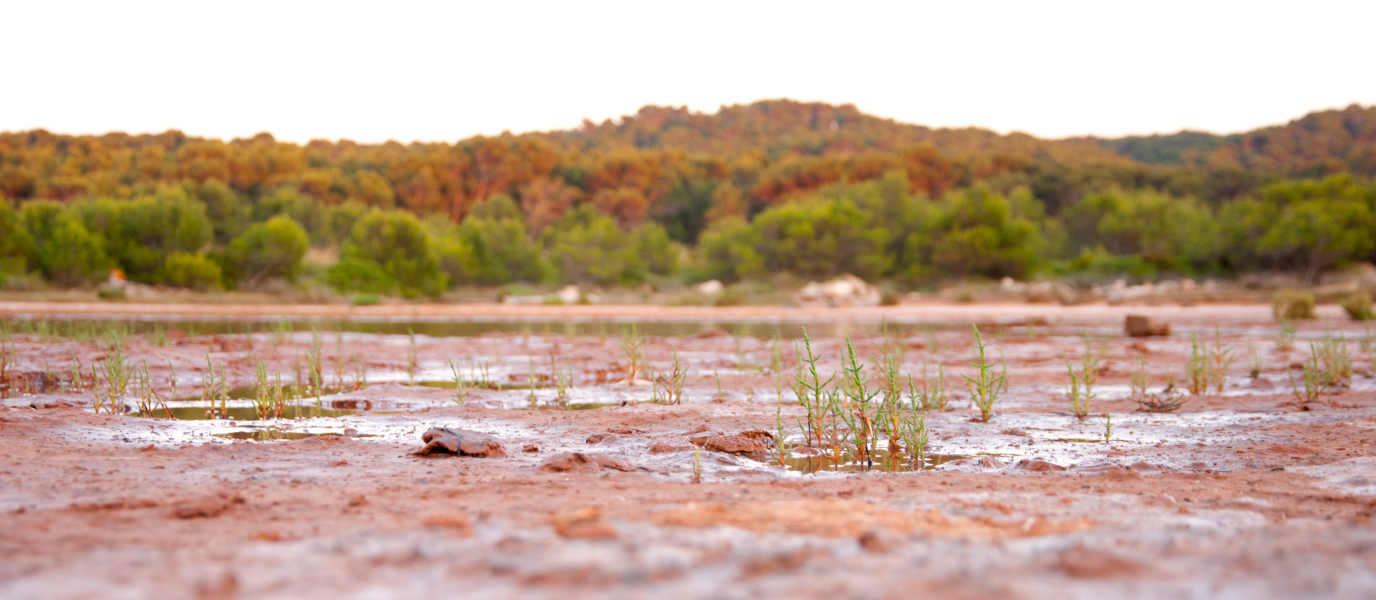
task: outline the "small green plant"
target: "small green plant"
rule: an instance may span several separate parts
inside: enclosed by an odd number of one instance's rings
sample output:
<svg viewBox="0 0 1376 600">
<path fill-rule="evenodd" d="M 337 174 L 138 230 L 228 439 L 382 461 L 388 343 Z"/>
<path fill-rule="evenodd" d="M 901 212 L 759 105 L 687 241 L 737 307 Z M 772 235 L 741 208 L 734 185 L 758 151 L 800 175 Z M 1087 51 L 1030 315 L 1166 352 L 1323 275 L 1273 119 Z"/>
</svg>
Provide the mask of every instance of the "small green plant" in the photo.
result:
<svg viewBox="0 0 1376 600">
<path fill-rule="evenodd" d="M 1288 352 L 1294 348 L 1296 338 L 1297 330 L 1293 321 L 1289 319 L 1279 319 L 1279 328 L 1276 335 L 1275 341 L 1276 349 Z"/>
<path fill-rule="evenodd" d="M 1209 359 L 1207 366 L 1209 382 L 1213 385 L 1217 393 L 1222 393 L 1226 384 L 1227 371 L 1231 365 L 1235 357 L 1234 351 L 1230 347 L 1223 344 L 1221 340 L 1221 333 L 1216 325 L 1215 343 L 1209 353 Z"/>
<path fill-rule="evenodd" d="M 774 437 L 774 445 L 770 450 L 771 457 L 782 466 L 786 466 L 786 461 L 791 454 L 791 447 L 787 440 L 787 432 L 784 426 L 781 414 L 782 406 L 776 406 L 776 429 Z"/>
<path fill-rule="evenodd" d="M 673 360 L 671 370 L 667 373 L 658 375 L 654 382 L 657 391 L 656 398 L 663 398 L 664 404 L 677 405 L 682 403 L 683 395 L 683 390 L 689 370 L 682 362 L 674 349 L 672 353 Z"/>
<path fill-rule="evenodd" d="M 1250 365 L 1248 374 L 1250 379 L 1257 379 L 1263 371 L 1264 364 L 1258 352 L 1254 343 L 1248 339 L 1248 347 L 1249 361 Z"/>
<path fill-rule="evenodd" d="M 901 424 L 902 437 L 913 469 L 921 469 L 925 464 L 925 448 L 928 444 L 928 431 L 924 415 L 917 411 L 907 411 Z"/>
<path fill-rule="evenodd" d="M 1297 398 L 1302 402 L 1310 402 L 1318 400 L 1328 389 L 1333 376 L 1327 367 L 1322 364 L 1320 358 L 1321 352 L 1319 348 L 1314 342 L 1310 342 L 1311 351 L 1309 359 L 1302 366 L 1302 374 L 1301 381 L 1304 389 L 1301 393 L 1292 370 L 1289 374 L 1292 390 Z"/>
<path fill-rule="evenodd" d="M 362 389 L 367 387 L 367 377 L 366 366 L 357 352 L 352 354 L 354 369 L 354 390 Z"/>
<path fill-rule="evenodd" d="M 877 437 L 874 423 L 873 404 L 881 391 L 877 389 L 871 389 L 862 373 L 864 365 L 859 362 L 849 336 L 846 338 L 846 352 L 842 357 L 842 389 L 848 410 L 842 411 L 841 416 L 849 428 L 859 460 L 865 461 L 867 466 L 872 466 Z"/>
<path fill-rule="evenodd" d="M 446 359 L 451 370 L 452 378 L 455 385 L 455 392 L 451 399 L 456 405 L 463 406 L 469 400 L 469 391 L 466 387 L 459 369 L 452 359 Z"/>
<path fill-rule="evenodd" d="M 720 376 L 717 370 L 714 369 L 713 373 L 716 383 L 717 391 L 714 399 L 719 400 L 725 398 L 724 388 L 723 387 Z"/>
<path fill-rule="evenodd" d="M 415 386 L 415 377 L 418 367 L 418 347 L 412 326 L 407 326 L 408 334 L 407 369 L 409 385 Z"/>
<path fill-rule="evenodd" d="M 1354 366 L 1345 337 L 1341 332 L 1337 337 L 1327 333 L 1324 338 L 1318 346 L 1320 360 L 1329 378 L 1327 382 L 1330 387 L 1346 387 L 1350 385 L 1354 372 Z"/>
<path fill-rule="evenodd" d="M 1112 441 L 1112 420 L 1110 412 L 1105 412 L 1105 425 L 1104 438 L 1106 444 L 1111 445 Z"/>
<path fill-rule="evenodd" d="M 970 366 L 976 368 L 976 377 L 964 376 L 973 403 L 979 409 L 981 420 L 987 423 L 994 414 L 994 406 L 1007 384 L 1007 370 L 1005 361 L 1001 374 L 995 375 L 993 370 L 995 365 L 989 361 L 986 355 L 986 346 L 983 342 L 976 324 L 972 326 L 974 332 L 976 353 L 975 360 Z"/>
<path fill-rule="evenodd" d="M 639 333 L 636 325 L 632 324 L 628 331 L 619 336 L 619 346 L 626 363 L 627 373 L 626 384 L 633 385 L 645 361 L 645 351 L 646 341 L 643 335 Z"/>
<path fill-rule="evenodd" d="M 1376 318 L 1376 312 L 1372 308 L 1372 300 L 1370 295 L 1366 292 L 1357 292 L 1344 299 L 1341 305 L 1350 318 L 1356 321 L 1370 321 Z"/>
<path fill-rule="evenodd" d="M 920 384 L 915 385 L 910 373 L 908 377 L 908 391 L 907 396 L 913 409 L 925 411 L 930 410 L 942 411 L 946 410 L 952 393 L 945 382 L 943 366 L 938 365 L 938 375 L 934 380 L 928 377 L 927 364 L 923 366 L 923 377 Z"/>
<path fill-rule="evenodd" d="M 228 388 L 222 363 L 217 370 L 207 350 L 206 357 L 207 372 L 202 378 L 202 398 L 207 404 L 207 416 L 222 418 L 228 418 L 227 408 Z M 216 412 L 216 402 L 219 402 L 219 410 Z"/>
<path fill-rule="evenodd" d="M 288 399 L 285 388 L 282 384 L 280 370 L 275 372 L 275 377 L 269 378 L 267 366 L 263 361 L 258 361 L 256 369 L 256 387 L 255 394 L 253 399 L 257 415 L 259 420 L 280 419 L 285 411 Z"/>
<path fill-rule="evenodd" d="M 1083 419 L 1088 416 L 1090 409 L 1090 402 L 1093 394 L 1089 385 L 1087 376 L 1083 379 L 1077 376 L 1074 369 L 1066 364 L 1067 370 L 1071 379 L 1066 389 L 1066 397 L 1070 401 L 1072 414 L 1079 419 Z"/>
<path fill-rule="evenodd" d="M 1134 359 L 1134 366 L 1130 376 L 1130 382 L 1131 396 L 1133 399 L 1146 397 L 1149 380 L 1146 365 L 1146 357 L 1142 354 L 1138 354 Z"/>
<path fill-rule="evenodd" d="M 694 462 L 693 466 L 694 470 L 693 483 L 697 484 L 701 483 L 702 469 L 700 454 L 700 448 L 694 445 Z"/>
<path fill-rule="evenodd" d="M 103 407 L 107 413 L 123 412 L 123 400 L 127 394 L 132 372 L 128 364 L 128 358 L 124 352 L 123 339 L 119 331 L 112 329 L 107 333 L 107 356 L 100 366 L 105 385 L 95 391 L 94 412 L 99 413 Z"/>
<path fill-rule="evenodd" d="M 556 400 L 561 408 L 567 408 L 569 397 L 569 391 L 573 386 L 574 378 L 571 358 L 566 357 L 566 361 L 567 367 L 562 370 L 559 366 L 553 348 L 551 348 L 550 355 L 550 360 L 552 372 L 552 381 L 554 385 L 556 393 Z"/>
<path fill-rule="evenodd" d="M 1196 334 L 1191 335 L 1191 354 L 1185 363 L 1186 379 L 1189 392 L 1193 395 L 1199 395 L 1207 392 L 1210 381 L 1210 365 L 1208 357 L 1200 345 Z"/>
<path fill-rule="evenodd" d="M 822 446 L 824 425 L 823 418 L 826 401 L 827 389 L 835 379 L 834 373 L 825 380 L 821 379 L 816 365 L 820 359 L 813 351 L 806 328 L 803 328 L 803 345 L 806 351 L 805 358 L 795 344 L 796 372 L 790 386 L 805 411 L 806 423 L 800 423 L 806 445 Z"/>
</svg>

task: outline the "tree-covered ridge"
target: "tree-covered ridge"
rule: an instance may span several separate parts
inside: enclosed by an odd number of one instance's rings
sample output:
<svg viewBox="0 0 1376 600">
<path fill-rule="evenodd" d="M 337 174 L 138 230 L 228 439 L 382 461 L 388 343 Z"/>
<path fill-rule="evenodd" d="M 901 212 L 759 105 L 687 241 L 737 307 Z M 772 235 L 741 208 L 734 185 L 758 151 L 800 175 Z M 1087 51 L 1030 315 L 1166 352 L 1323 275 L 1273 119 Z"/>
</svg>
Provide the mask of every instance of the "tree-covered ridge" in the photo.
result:
<svg viewBox="0 0 1376 600">
<path fill-rule="evenodd" d="M 1137 136 L 1101 141 L 1104 145 L 1136 160 L 1148 163 L 1211 169 L 1240 169 L 1251 173 L 1292 177 L 1316 177 L 1346 172 L 1366 177 L 1376 176 L 1376 108 L 1353 105 L 1344 109 L 1315 112 L 1280 126 L 1268 127 L 1244 133 L 1225 136 L 1186 131 L 1171 135 Z"/>
<path fill-rule="evenodd" d="M 140 135 L 64 136 L 41 131 L 0 134 L 0 278 L 26 274 L 60 286 L 86 286 L 118 267 L 135 281 L 199 288 L 251 286 L 303 277 L 342 290 L 430 296 L 457 285 L 498 285 L 512 282 L 629 285 L 659 278 L 740 280 L 790 273 L 811 278 L 849 272 L 913 287 L 944 278 L 1061 275 L 1154 277 L 1160 274 L 1231 274 L 1264 269 L 1290 269 L 1308 279 L 1352 261 L 1376 259 L 1376 186 L 1371 186 L 1372 108 L 1314 113 L 1287 125 L 1226 137 L 1192 133 L 1144 138 L 1047 140 L 975 129 L 934 129 L 866 116 L 853 107 L 769 100 L 704 114 L 674 108 L 646 107 L 633 116 L 565 131 L 469 138 L 455 143 L 365 144 L 316 140 L 304 145 L 278 142 L 266 134 L 226 142 L 171 133 Z M 328 272 L 301 269 L 310 246 L 333 250 L 341 258 Z"/>
</svg>

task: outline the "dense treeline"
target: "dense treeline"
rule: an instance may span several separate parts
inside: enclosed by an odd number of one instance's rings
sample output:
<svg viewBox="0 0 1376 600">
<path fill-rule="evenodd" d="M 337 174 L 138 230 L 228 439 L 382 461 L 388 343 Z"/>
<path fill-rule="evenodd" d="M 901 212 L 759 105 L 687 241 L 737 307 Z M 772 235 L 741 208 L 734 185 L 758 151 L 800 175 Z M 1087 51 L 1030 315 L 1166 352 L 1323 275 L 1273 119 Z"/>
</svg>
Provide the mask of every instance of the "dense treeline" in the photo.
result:
<svg viewBox="0 0 1376 600">
<path fill-rule="evenodd" d="M 1314 113 L 1289 124 L 1228 137 L 1193 133 L 1114 140 L 1049 140 L 970 129 L 932 129 L 871 117 L 848 106 L 769 101 L 702 114 L 648 106 L 635 115 L 567 131 L 471 138 L 454 144 L 279 143 L 268 134 L 225 142 L 180 134 L 65 136 L 39 131 L 0 134 L 0 272 L 21 283 L 39 276 L 58 286 L 88 286 L 118 267 L 132 280 L 197 288 L 252 287 L 301 277 L 308 247 L 337 249 L 338 263 L 310 277 L 340 289 L 424 296 L 458 285 L 575 282 L 626 286 L 662 277 L 748 279 L 784 272 L 815 278 L 845 271 L 913 286 L 944 278 L 971 276 L 1225 274 L 1264 269 L 1290 269 L 1308 278 L 1347 262 L 1372 259 L 1376 195 L 1376 107 Z"/>
</svg>

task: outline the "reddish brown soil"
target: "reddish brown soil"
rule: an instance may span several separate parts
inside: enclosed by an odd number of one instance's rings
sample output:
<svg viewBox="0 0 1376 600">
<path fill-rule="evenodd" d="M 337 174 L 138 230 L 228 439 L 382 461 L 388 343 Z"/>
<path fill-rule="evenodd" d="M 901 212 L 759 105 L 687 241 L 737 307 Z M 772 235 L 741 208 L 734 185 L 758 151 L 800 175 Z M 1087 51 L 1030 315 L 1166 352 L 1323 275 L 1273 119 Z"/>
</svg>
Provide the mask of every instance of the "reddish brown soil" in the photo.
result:
<svg viewBox="0 0 1376 600">
<path fill-rule="evenodd" d="M 1096 402 L 1093 414 L 1112 411 L 1115 444 L 1055 442 L 1098 434 L 1103 418 L 1073 419 L 1055 390 L 1065 383 L 1064 365 L 1083 354 L 1083 338 L 1006 332 L 989 341 L 1008 358 L 1011 387 L 992 423 L 974 422 L 967 400 L 929 416 L 931 452 L 992 455 L 919 472 L 795 474 L 740 456 L 701 451 L 702 483 L 694 483 L 690 437 L 703 429 L 725 434 L 776 429 L 776 410 L 796 434 L 797 403 L 777 407 L 774 376 L 751 370 L 722 376 L 727 398 L 718 402 L 712 369 L 735 370 L 740 353 L 767 367 L 770 341 L 715 335 L 650 340 L 650 360 L 664 370 L 671 346 L 690 359 L 689 402 L 678 407 L 638 403 L 576 411 L 502 409 L 523 399 L 525 391 L 477 391 L 462 408 L 447 401 L 452 391 L 382 383 L 339 396 L 398 408 L 399 414 L 359 413 L 344 422 L 376 437 L 323 437 L 281 442 L 237 442 L 203 436 L 222 424 L 90 414 L 88 392 L 62 396 L 82 406 L 35 409 L 12 397 L 0 414 L 0 598 L 126 597 L 685 597 L 969 598 L 1122 597 L 1376 597 L 1376 391 L 1370 380 L 1371 356 L 1358 350 L 1359 328 L 1347 326 L 1358 373 L 1349 389 L 1314 402 L 1300 402 L 1277 384 L 1304 352 L 1274 350 L 1264 312 L 1248 308 L 1220 316 L 1224 342 L 1238 350 L 1227 393 L 1196 396 L 1175 415 L 1146 416 L 1125 398 Z M 437 369 L 445 359 L 507 358 L 516 373 L 553 352 L 574 366 L 582 392 L 648 400 L 649 388 L 618 385 L 616 340 L 508 335 L 420 340 L 421 367 Z M 249 377 L 249 355 L 287 369 L 309 340 L 300 334 L 277 347 L 264 336 L 205 336 L 162 347 L 131 339 L 129 352 L 163 377 L 167 359 L 191 382 L 208 352 L 240 380 Z M 1102 389 L 1126 385 L 1132 357 L 1145 353 L 1159 385 L 1166 362 L 1179 372 L 1189 341 L 1112 339 Z M 505 446 L 506 457 L 415 457 L 423 430 L 434 425 L 494 433 Z M 906 340 L 908 370 L 920 373 L 923 362 L 967 373 L 971 336 L 952 332 Z M 343 350 L 366 355 L 372 381 L 405 369 L 405 336 L 349 335 Z M 23 371 L 59 364 L 73 347 L 88 365 L 102 353 L 94 344 L 17 342 Z M 1028 316 L 1049 307 L 979 313 L 967 307 L 942 308 L 974 320 Z M 1256 345 L 1266 367 L 1257 382 L 1247 379 L 1246 341 Z M 568 451 L 589 455 L 579 468 L 555 471 L 544 465 Z M 814 340 L 830 372 L 843 340 Z M 1187 324 L 1209 320 L 1185 309 L 1162 307 Z M 1099 307 L 1090 321 L 1112 325 L 1117 307 Z M 882 338 L 855 340 L 863 357 L 878 352 Z M 794 366 L 789 343 L 784 369 Z"/>
</svg>

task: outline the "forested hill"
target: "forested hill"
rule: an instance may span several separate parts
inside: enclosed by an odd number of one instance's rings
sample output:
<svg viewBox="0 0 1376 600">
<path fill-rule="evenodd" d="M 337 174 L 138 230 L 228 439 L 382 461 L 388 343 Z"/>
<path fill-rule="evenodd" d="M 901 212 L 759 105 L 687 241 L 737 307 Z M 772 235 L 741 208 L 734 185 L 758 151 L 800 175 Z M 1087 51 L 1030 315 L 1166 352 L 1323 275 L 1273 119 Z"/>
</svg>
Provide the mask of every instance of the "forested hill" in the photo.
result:
<svg viewBox="0 0 1376 600">
<path fill-rule="evenodd" d="M 374 144 L 318 140 L 302 145 L 279 142 L 267 134 L 229 141 L 191 137 L 176 131 L 153 134 L 58 135 L 43 131 L 0 133 L 0 193 L 11 201 L 35 198 L 132 197 L 167 183 L 219 181 L 242 194 L 259 195 L 286 186 L 325 204 L 356 200 L 368 205 L 397 206 L 423 214 L 441 212 L 459 221 L 472 204 L 498 191 L 517 197 L 525 211 L 563 211 L 560 205 L 588 201 L 631 220 L 653 215 L 659 220 L 687 218 L 676 237 L 692 236 L 703 225 L 687 205 L 711 202 L 703 196 L 728 183 L 743 205 L 722 207 L 728 211 L 755 212 L 786 196 L 836 183 L 872 180 L 893 169 L 906 171 L 914 191 L 936 197 L 950 189 L 990 179 L 1023 181 L 1053 210 L 1102 185 L 1147 186 L 1213 200 L 1234 198 L 1271 179 L 1350 172 L 1361 177 L 1376 175 L 1376 107 L 1312 113 L 1288 124 L 1225 137 L 1191 132 L 1110 140 L 1082 139 L 1045 140 L 1018 133 L 1003 135 L 977 128 L 936 129 L 865 115 L 852 106 L 774 100 L 721 108 L 716 114 L 695 113 L 682 108 L 647 106 L 634 115 L 562 131 L 471 138 L 452 143 Z"/>
<path fill-rule="evenodd" d="M 1049 140 L 972 128 L 936 129 L 865 115 L 853 107 L 777 100 L 722 108 L 712 115 L 653 105 L 621 118 L 559 131 L 472 137 L 452 143 L 277 142 L 270 134 L 226 141 L 177 133 L 63 136 L 40 130 L 0 135 L 0 286 L 91 285 L 118 267 L 133 280 L 201 288 L 255 286 L 282 279 L 344 290 L 429 295 L 457 285 L 574 282 L 610 285 L 665 279 L 763 280 L 784 273 L 816 278 L 847 272 L 908 287 L 951 278 L 1225 275 L 1288 268 L 1310 281 L 1324 271 L 1376 258 L 1376 107 L 1315 112 L 1288 124 L 1225 137 L 1193 132 L 1111 140 L 1088 138 Z M 338 250 L 341 260 L 327 272 L 302 270 L 307 245 Z"/>
<path fill-rule="evenodd" d="M 1353 105 L 1344 109 L 1315 112 L 1281 126 L 1267 127 L 1244 133 L 1224 136 L 1186 131 L 1170 135 L 1136 136 L 1102 141 L 1104 145 L 1140 162 L 1212 169 L 1235 168 L 1253 172 L 1298 177 L 1314 177 L 1347 171 L 1364 176 L 1376 176 L 1376 108 Z"/>
</svg>

